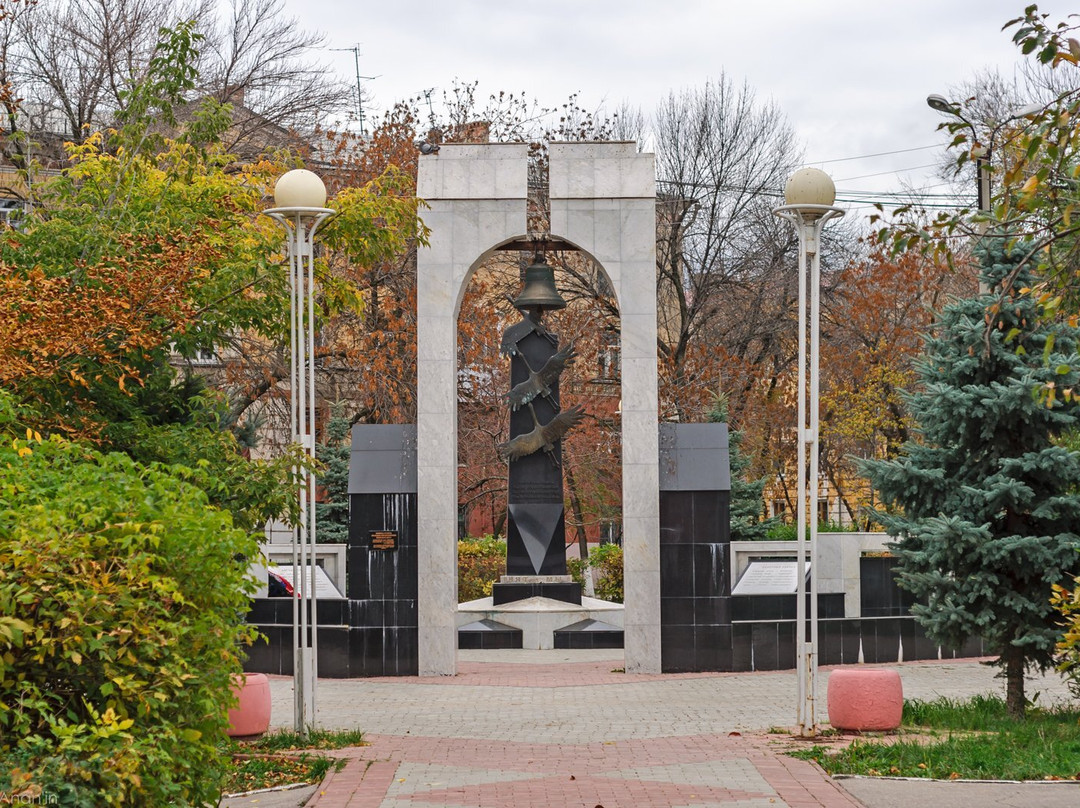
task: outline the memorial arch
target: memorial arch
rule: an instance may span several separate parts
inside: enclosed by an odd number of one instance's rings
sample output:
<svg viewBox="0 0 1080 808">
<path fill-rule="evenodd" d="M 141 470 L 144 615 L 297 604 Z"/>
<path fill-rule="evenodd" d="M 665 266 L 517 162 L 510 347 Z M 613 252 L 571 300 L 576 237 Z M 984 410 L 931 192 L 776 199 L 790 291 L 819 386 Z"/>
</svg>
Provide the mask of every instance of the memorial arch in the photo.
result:
<svg viewBox="0 0 1080 808">
<path fill-rule="evenodd" d="M 528 144 L 444 144 L 438 152 L 420 157 L 418 194 L 430 207 L 423 217 L 430 230 L 429 246 L 419 249 L 417 289 L 417 373 L 418 650 L 420 675 L 453 675 L 457 667 L 457 319 L 465 289 L 475 268 L 491 253 L 527 236 Z M 623 526 L 625 597 L 624 630 L 627 673 L 659 673 L 661 669 L 655 245 L 655 169 L 653 155 L 637 153 L 634 143 L 562 143 L 549 145 L 550 236 L 590 255 L 607 274 L 620 311 Z"/>
</svg>

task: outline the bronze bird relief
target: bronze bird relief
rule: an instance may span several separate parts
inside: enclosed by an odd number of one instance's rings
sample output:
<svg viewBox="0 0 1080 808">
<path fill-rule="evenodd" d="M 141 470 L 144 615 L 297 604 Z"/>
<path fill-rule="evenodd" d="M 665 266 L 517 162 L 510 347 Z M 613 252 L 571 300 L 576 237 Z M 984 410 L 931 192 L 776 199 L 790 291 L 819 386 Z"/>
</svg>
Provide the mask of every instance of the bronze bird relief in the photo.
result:
<svg viewBox="0 0 1080 808">
<path fill-rule="evenodd" d="M 498 445 L 499 456 L 505 461 L 509 462 L 534 453 L 542 449 L 550 454 L 554 463 L 554 446 L 569 430 L 577 425 L 583 420 L 586 413 L 579 404 L 556 415 L 547 424 L 541 425 L 538 419 L 533 405 L 529 402 L 528 406 L 535 425 L 531 431 Z"/>
<path fill-rule="evenodd" d="M 523 354 L 521 358 L 529 372 L 529 378 L 516 385 L 506 396 L 512 411 L 516 411 L 539 396 L 543 396 L 551 399 L 552 393 L 551 387 L 559 378 L 565 367 L 573 363 L 576 357 L 571 343 L 548 358 L 542 369 L 538 372 L 533 370 Z"/>
</svg>

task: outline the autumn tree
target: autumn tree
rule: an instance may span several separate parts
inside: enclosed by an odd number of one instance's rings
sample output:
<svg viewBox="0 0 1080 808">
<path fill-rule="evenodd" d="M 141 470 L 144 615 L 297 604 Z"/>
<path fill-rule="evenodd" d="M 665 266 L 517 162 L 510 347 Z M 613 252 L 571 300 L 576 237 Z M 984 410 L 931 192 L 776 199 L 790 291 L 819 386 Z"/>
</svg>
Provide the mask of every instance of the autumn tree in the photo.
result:
<svg viewBox="0 0 1080 808">
<path fill-rule="evenodd" d="M 273 180 L 286 166 L 268 161 L 237 167 L 213 136 L 229 123 L 215 115 L 193 119 L 173 141 L 151 132 L 148 122 L 170 116 L 197 82 L 191 68 L 201 39 L 190 24 L 169 31 L 156 48 L 150 72 L 129 94 L 122 126 L 108 136 L 117 149 L 104 149 L 105 136 L 98 133 L 71 147 L 66 168 L 35 183 L 34 209 L 17 231 L 9 231 L 0 245 L 0 280 L 6 293 L 0 312 L 0 381 L 37 415 L 35 425 L 122 449 L 141 459 L 197 464 L 200 441 L 184 428 L 203 429 L 209 445 L 218 439 L 208 434 L 234 424 L 253 399 L 242 385 L 225 389 L 235 395 L 230 403 L 208 391 L 184 392 L 169 359 L 251 343 L 279 361 L 260 368 L 264 398 L 276 397 L 276 379 L 287 378 L 288 292 L 280 265 L 281 235 L 267 218 L 259 216 Z M 415 197 L 381 191 L 395 187 L 392 173 L 374 183 L 342 192 L 334 202 L 340 213 L 326 238 L 343 261 L 374 262 L 403 250 L 417 231 Z M 319 262 L 320 312 L 324 317 L 360 305 L 348 282 Z M 175 394 L 176 407 L 157 407 L 157 399 Z M 231 495 L 223 485 L 216 492 L 227 500 Z M 236 351 L 237 365 L 251 359 Z"/>
<path fill-rule="evenodd" d="M 876 246 L 865 259 L 851 262 L 832 276 L 823 307 L 821 370 L 822 374 L 820 455 L 823 472 L 853 523 L 863 518 L 862 508 L 870 504 L 868 491 L 852 464 L 852 458 L 892 458 L 910 437 L 914 424 L 905 400 L 915 381 L 915 362 L 922 349 L 923 337 L 949 296 L 968 296 L 976 291 L 971 272 L 955 271 L 946 265 L 915 253 L 892 256 L 888 251 Z"/>
<path fill-rule="evenodd" d="M 5 105 L 5 129 L 18 165 L 25 167 L 31 159 L 62 160 L 62 140 L 82 141 L 87 135 L 116 125 L 118 115 L 129 107 L 131 93 L 152 70 L 159 29 L 190 23 L 204 42 L 190 68 L 196 79 L 183 99 L 191 104 L 208 97 L 230 106 L 231 126 L 220 134 L 228 151 L 256 155 L 261 147 L 296 145 L 289 132 L 310 133 L 329 116 L 342 113 L 350 97 L 350 88 L 335 79 L 314 59 L 324 37 L 305 31 L 285 14 L 284 0 L 145 0 L 135 3 L 124 0 L 12 0 L 0 25 L 0 78 L 14 88 Z M 185 109 L 182 118 L 195 112 Z"/>
</svg>

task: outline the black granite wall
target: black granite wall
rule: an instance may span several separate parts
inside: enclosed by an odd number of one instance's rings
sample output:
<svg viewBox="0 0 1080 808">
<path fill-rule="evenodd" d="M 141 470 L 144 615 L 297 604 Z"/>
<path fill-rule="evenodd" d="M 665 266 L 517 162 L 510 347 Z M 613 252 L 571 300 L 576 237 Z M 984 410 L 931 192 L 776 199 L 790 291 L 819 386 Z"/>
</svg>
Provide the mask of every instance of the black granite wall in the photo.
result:
<svg viewBox="0 0 1080 808">
<path fill-rule="evenodd" d="M 402 675 L 414 675 L 418 672 L 416 467 L 415 462 L 415 427 L 407 425 L 358 425 L 354 427 L 350 475 L 350 523 L 346 561 L 346 598 L 318 600 L 318 675 L 333 678 Z M 291 598 L 255 599 L 247 619 L 266 636 L 249 651 L 245 670 L 289 675 L 293 672 L 292 629 L 292 602 Z"/>
<path fill-rule="evenodd" d="M 664 672 L 730 670 L 732 665 L 731 604 L 729 568 L 730 544 L 728 437 L 726 424 L 665 424 L 660 426 L 660 531 L 661 665 Z"/>
<path fill-rule="evenodd" d="M 729 670 L 731 663 L 731 602 L 728 564 L 729 552 L 729 491 L 660 491 L 661 657 L 662 670 L 666 672 Z"/>
<path fill-rule="evenodd" d="M 898 588 L 895 579 L 895 569 L 899 559 L 892 557 L 861 557 L 860 562 L 860 612 L 863 617 L 891 617 L 908 615 L 916 600 L 912 593 Z"/>
</svg>

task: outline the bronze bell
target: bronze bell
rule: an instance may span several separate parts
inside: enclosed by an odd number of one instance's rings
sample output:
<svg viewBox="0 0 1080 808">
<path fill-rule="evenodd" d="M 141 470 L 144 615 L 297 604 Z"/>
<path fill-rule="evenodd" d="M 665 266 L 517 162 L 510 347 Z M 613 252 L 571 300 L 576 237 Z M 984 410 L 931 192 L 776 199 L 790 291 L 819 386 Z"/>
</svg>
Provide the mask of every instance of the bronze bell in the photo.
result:
<svg viewBox="0 0 1080 808">
<path fill-rule="evenodd" d="M 543 256 L 534 257 L 534 263 L 525 269 L 525 281 L 519 296 L 513 301 L 513 305 L 520 310 L 535 307 L 544 310 L 556 310 L 565 308 L 567 304 L 558 291 L 555 285 L 553 268 L 545 262 Z"/>
</svg>

